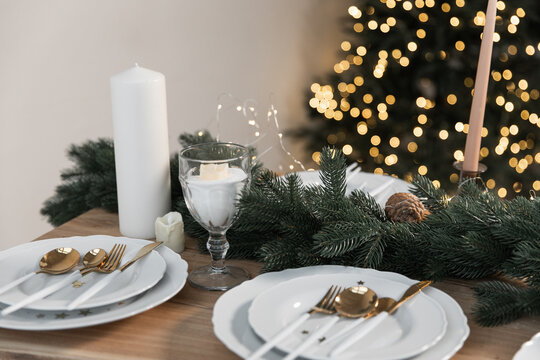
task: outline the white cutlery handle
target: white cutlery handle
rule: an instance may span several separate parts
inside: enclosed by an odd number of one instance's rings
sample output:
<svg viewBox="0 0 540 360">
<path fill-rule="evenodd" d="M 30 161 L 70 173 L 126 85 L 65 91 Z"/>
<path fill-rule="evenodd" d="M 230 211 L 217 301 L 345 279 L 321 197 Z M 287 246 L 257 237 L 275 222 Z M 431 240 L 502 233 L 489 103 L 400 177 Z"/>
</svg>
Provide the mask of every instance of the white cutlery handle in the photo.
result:
<svg viewBox="0 0 540 360">
<path fill-rule="evenodd" d="M 0 288 L 0 294 L 1 294 L 7 291 L 25 281 L 37 274 L 36 272 L 32 272 L 19 278 L 1 287 Z"/>
<path fill-rule="evenodd" d="M 305 339 L 303 343 L 299 345 L 296 349 L 287 355 L 283 360 L 290 360 L 294 359 L 302 353 L 306 349 L 315 342 L 335 324 L 339 320 L 339 316 L 335 315 L 330 317 L 326 323 L 318 329 L 312 333 L 309 337 Z"/>
<path fill-rule="evenodd" d="M 365 320 L 365 316 L 360 318 L 349 321 L 347 325 L 339 331 L 331 336 L 329 338 L 325 339 L 325 343 L 328 343 L 337 339 L 341 337 L 360 324 Z"/>
<path fill-rule="evenodd" d="M 383 321 L 388 316 L 388 312 L 384 312 L 368 320 L 364 326 L 341 343 L 330 352 L 330 358 L 337 356 L 348 348 L 371 331 Z"/>
<path fill-rule="evenodd" d="M 248 360 L 252 360 L 260 358 L 264 354 L 268 351 L 272 349 L 275 345 L 287 337 L 295 329 L 304 322 L 310 317 L 310 313 L 306 313 L 301 315 L 298 319 L 288 325 L 262 346 L 255 352 L 246 359 Z"/>
<path fill-rule="evenodd" d="M 102 279 L 85 291 L 70 303 L 69 303 L 66 310 L 72 310 L 80 305 L 85 302 L 106 286 L 112 282 L 122 271 L 117 270 L 109 274 L 108 274 Z"/>
<path fill-rule="evenodd" d="M 78 279 L 82 276 L 78 270 L 67 277 L 58 282 L 46 287 L 39 291 L 27 297 L 19 302 L 8 307 L 1 312 L 1 315 L 5 316 L 25 306 L 43 298 L 64 287 L 70 284 Z"/>
</svg>

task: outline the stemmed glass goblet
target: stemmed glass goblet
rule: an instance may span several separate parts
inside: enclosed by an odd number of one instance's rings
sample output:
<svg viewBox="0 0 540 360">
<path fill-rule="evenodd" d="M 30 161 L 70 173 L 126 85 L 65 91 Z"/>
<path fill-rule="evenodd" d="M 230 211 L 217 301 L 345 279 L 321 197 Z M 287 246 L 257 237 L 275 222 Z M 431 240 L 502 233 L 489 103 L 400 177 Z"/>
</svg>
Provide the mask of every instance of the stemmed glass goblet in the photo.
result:
<svg viewBox="0 0 540 360">
<path fill-rule="evenodd" d="M 209 232 L 209 238 L 206 244 L 212 259 L 211 265 L 204 266 L 193 270 L 187 280 L 194 286 L 208 290 L 227 290 L 250 278 L 249 273 L 241 268 L 233 266 L 225 266 L 224 260 L 229 246 L 225 233 L 232 224 L 237 212 L 237 201 L 242 190 L 249 184 L 251 176 L 249 151 L 246 147 L 231 143 L 214 142 L 190 146 L 182 150 L 179 154 L 179 178 L 187 207 L 195 220 Z"/>
</svg>

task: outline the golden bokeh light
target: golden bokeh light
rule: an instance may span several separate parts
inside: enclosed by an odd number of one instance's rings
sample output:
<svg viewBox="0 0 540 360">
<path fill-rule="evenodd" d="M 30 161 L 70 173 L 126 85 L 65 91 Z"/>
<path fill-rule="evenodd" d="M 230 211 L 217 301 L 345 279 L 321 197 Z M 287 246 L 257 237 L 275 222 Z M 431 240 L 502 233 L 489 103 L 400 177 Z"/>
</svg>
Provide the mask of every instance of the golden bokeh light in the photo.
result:
<svg viewBox="0 0 540 360">
<path fill-rule="evenodd" d="M 439 133 L 439 138 L 443 140 L 444 140 L 448 139 L 449 134 L 447 130 L 441 130 Z"/>
<path fill-rule="evenodd" d="M 376 146 L 380 144 L 381 142 L 381 138 L 377 135 L 375 135 L 371 137 L 370 141 L 372 145 Z"/>
<path fill-rule="evenodd" d="M 355 6 L 351 6 L 348 8 L 348 12 L 353 18 L 357 19 L 361 17 L 362 15 L 362 13 L 360 9 L 357 9 L 359 8 Z"/>
</svg>

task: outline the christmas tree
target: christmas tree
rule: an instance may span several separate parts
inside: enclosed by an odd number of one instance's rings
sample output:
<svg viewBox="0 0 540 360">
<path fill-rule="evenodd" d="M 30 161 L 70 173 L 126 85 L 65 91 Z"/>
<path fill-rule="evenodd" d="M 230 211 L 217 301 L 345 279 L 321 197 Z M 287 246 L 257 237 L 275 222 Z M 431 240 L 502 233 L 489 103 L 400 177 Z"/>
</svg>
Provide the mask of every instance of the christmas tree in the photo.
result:
<svg viewBox="0 0 540 360">
<path fill-rule="evenodd" d="M 429 176 L 435 185 L 450 188 L 459 180 L 459 173 L 451 165 L 456 160 L 463 160 L 463 155 L 487 1 L 454 0 L 446 2 L 431 0 L 404 1 L 398 0 L 359 0 L 355 6 L 350 6 L 343 23 L 348 32 L 340 47 L 340 60 L 334 67 L 332 74 L 311 86 L 309 101 L 311 120 L 308 125 L 292 133 L 297 136 L 307 138 L 314 162 L 319 160 L 321 147 L 329 143 L 343 150 L 350 161 L 358 161 L 366 171 L 397 176 L 409 180 L 417 174 Z M 540 68 L 540 3 L 536 0 L 498 1 L 490 81 L 485 115 L 480 161 L 489 167 L 482 177 L 488 188 L 495 189 L 500 197 L 512 197 L 520 193 L 527 195 L 530 189 L 540 190 L 539 104 Z"/>
</svg>

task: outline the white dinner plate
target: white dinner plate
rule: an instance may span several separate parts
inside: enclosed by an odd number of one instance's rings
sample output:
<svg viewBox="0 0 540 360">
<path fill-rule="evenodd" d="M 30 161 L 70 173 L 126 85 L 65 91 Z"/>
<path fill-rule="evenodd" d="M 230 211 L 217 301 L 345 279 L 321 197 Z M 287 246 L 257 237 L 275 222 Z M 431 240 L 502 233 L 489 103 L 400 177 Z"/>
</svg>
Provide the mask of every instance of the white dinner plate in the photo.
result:
<svg viewBox="0 0 540 360">
<path fill-rule="evenodd" d="M 176 253 L 164 246 L 160 246 L 156 250 L 166 263 L 166 271 L 157 284 L 145 292 L 129 299 L 104 306 L 81 310 L 67 311 L 50 311 L 26 309 L 22 309 L 6 316 L 0 316 L 0 328 L 5 328 L 23 330 L 53 330 L 77 328 L 101 324 L 123 319 L 140 313 L 150 309 L 168 300 L 182 289 L 187 278 L 187 263 Z M 57 248 L 67 241 L 81 247 L 87 244 L 93 244 L 98 241 L 121 242 L 125 241 L 139 247 L 149 244 L 151 241 L 101 235 L 65 238 L 59 239 L 43 240 L 35 243 L 43 243 L 47 248 Z M 35 244 L 28 243 L 19 246 L 28 250 Z M 15 248 L 3 251 L 2 256 L 5 252 L 9 256 Z M 7 306 L 0 304 L 0 311 Z"/>
<path fill-rule="evenodd" d="M 284 281 L 303 276 L 319 274 L 354 274 L 360 277 L 367 275 L 395 281 L 409 286 L 415 283 L 416 281 L 396 273 L 351 267 L 332 265 L 325 265 L 285 270 L 262 274 L 228 291 L 219 298 L 214 307 L 212 320 L 215 334 L 221 342 L 237 355 L 243 358 L 247 357 L 264 344 L 251 328 L 248 321 L 248 310 L 254 298 L 267 289 Z M 443 292 L 433 287 L 429 287 L 421 291 L 439 303 L 445 312 L 448 324 L 444 337 L 432 347 L 412 359 L 418 360 L 448 360 L 462 347 L 470 332 L 465 315 L 455 300 Z M 283 358 L 283 353 L 274 349 L 266 354 L 261 358 L 269 360 L 275 360 Z"/>
<path fill-rule="evenodd" d="M 405 284 L 368 275 L 346 274 L 336 274 L 332 275 L 314 275 L 296 278 L 279 284 L 265 291 L 254 299 L 249 310 L 249 323 L 256 333 L 267 342 L 289 324 L 312 308 L 325 294 L 332 285 L 347 288 L 361 283 L 374 291 L 380 297 L 388 297 L 398 300 L 409 287 Z M 447 323 L 444 311 L 438 303 L 424 294 L 420 293 L 400 307 L 398 311 L 344 352 L 339 358 L 348 359 L 388 360 L 408 358 L 423 352 L 440 340 L 446 331 Z M 301 344 L 309 334 L 315 331 L 328 321 L 328 315 L 313 314 L 307 321 L 289 335 L 285 341 L 276 345 L 282 351 L 291 352 Z M 329 360 L 328 354 L 339 344 L 339 339 L 330 343 L 324 342 L 312 346 L 302 353 L 303 357 L 316 360 Z M 328 335 L 346 326 L 350 319 L 341 319 L 330 330 Z"/>
<path fill-rule="evenodd" d="M 536 360 L 540 359 L 540 332 L 535 335 L 528 341 L 524 343 L 516 354 L 513 358 L 513 360 Z"/>
<path fill-rule="evenodd" d="M 128 261 L 129 256 L 136 253 L 141 246 L 127 238 L 118 239 L 109 237 L 101 237 L 84 242 L 76 242 L 70 239 L 58 239 L 57 245 L 52 247 L 47 243 L 41 241 L 33 242 L 29 245 L 18 246 L 0 254 L 0 273 L 2 277 L 0 281 L 0 287 L 30 272 L 39 270 L 39 261 L 44 254 L 57 247 L 70 247 L 76 249 L 83 257 L 86 252 L 95 248 L 101 248 L 109 252 L 115 244 L 126 244 L 126 250 L 122 262 Z M 118 275 L 115 280 L 82 305 L 81 308 L 88 308 L 102 306 L 121 301 L 137 295 L 147 290 L 156 284 L 162 277 L 166 269 L 166 263 L 157 251 L 153 251 Z M 79 287 L 67 286 L 45 298 L 25 306 L 30 309 L 41 310 L 65 310 L 70 302 L 106 275 L 101 273 L 93 273 L 83 277 L 75 284 Z M 14 288 L 0 295 L 0 302 L 9 305 L 15 304 L 43 288 L 61 280 L 71 274 L 71 272 L 60 275 L 38 274 Z"/>
<path fill-rule="evenodd" d="M 410 184 L 400 179 L 389 176 L 363 172 L 359 172 L 349 177 L 346 186 L 346 194 L 348 195 L 353 191 L 358 189 L 371 194 L 380 205 L 384 207 L 389 197 L 395 193 L 400 192 L 410 192 L 409 190 Z M 322 184 L 319 171 L 305 171 L 297 173 L 305 185 L 318 185 Z"/>
</svg>

